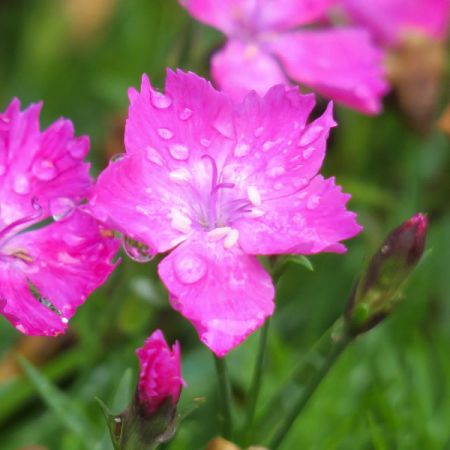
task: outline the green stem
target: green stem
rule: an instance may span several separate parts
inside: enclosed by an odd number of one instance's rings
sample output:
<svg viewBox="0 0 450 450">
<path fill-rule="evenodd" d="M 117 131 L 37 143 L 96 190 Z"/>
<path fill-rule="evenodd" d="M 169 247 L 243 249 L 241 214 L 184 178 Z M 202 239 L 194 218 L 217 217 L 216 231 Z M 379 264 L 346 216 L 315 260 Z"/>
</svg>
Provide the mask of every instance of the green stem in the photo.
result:
<svg viewBox="0 0 450 450">
<path fill-rule="evenodd" d="M 260 391 L 261 391 L 263 370 L 265 359 L 269 328 L 270 326 L 270 316 L 262 327 L 260 336 L 258 352 L 255 364 L 253 376 L 249 394 L 250 404 L 247 413 L 245 425 L 246 440 L 247 445 L 252 437 L 252 430 L 256 408 Z"/>
<path fill-rule="evenodd" d="M 270 450 L 277 450 L 281 444 L 297 418 L 307 404 L 309 400 L 331 368 L 348 345 L 352 341 L 352 337 L 348 332 L 345 325 L 341 319 L 326 334 L 318 343 L 315 348 L 313 353 L 301 367 L 305 370 L 305 380 L 304 387 L 297 400 L 285 417 L 282 423 L 273 437 L 269 446 Z M 301 376 L 301 372 L 299 373 L 296 369 L 295 373 Z M 314 358 L 314 366 L 310 365 Z"/>
<path fill-rule="evenodd" d="M 225 358 L 221 358 L 214 356 L 216 371 L 217 373 L 223 413 L 223 436 L 228 439 L 232 440 L 233 428 L 232 416 L 231 407 L 231 386 L 230 382 L 226 363 Z"/>
</svg>

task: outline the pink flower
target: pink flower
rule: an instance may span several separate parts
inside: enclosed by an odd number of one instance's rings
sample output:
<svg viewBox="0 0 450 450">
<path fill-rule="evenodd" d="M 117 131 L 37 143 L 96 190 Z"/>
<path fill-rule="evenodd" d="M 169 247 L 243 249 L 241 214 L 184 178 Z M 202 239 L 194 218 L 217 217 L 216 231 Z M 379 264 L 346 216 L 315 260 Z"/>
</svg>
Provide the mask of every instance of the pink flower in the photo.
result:
<svg viewBox="0 0 450 450">
<path fill-rule="evenodd" d="M 445 40 L 448 30 L 450 15 L 450 0 L 341 0 L 342 4 L 354 22 L 366 27 L 370 30 L 378 41 L 385 46 L 394 46 L 399 44 L 408 33 L 418 33 L 437 40 Z"/>
<path fill-rule="evenodd" d="M 225 47 L 214 55 L 212 61 L 212 76 L 220 88 L 227 91 L 236 98 L 241 98 L 252 88 L 262 95 L 273 85 L 288 82 L 288 77 L 315 90 L 321 94 L 365 113 L 378 113 L 381 109 L 381 98 L 387 90 L 387 85 L 383 79 L 382 52 L 373 46 L 368 33 L 363 29 L 347 27 L 297 30 L 296 27 L 310 24 L 323 19 L 333 0 L 302 1 L 298 0 L 180 0 L 181 4 L 198 20 L 221 30 L 228 36 L 229 40 Z"/>
<path fill-rule="evenodd" d="M 208 82 L 192 73 L 174 72 L 168 70 L 164 95 L 153 89 L 145 75 L 142 80 L 141 93 L 130 88 L 129 95 L 131 103 L 125 133 L 126 155 L 120 160 L 112 163 L 99 177 L 92 205 L 95 214 L 133 239 L 142 242 L 157 253 L 172 252 L 159 264 L 159 274 L 169 291 L 172 306 L 193 323 L 204 343 L 220 356 L 239 344 L 273 312 L 274 289 L 270 276 L 255 256 L 290 253 L 311 254 L 325 251 L 342 252 L 346 249 L 340 242 L 360 232 L 353 213 L 346 211 L 345 205 L 349 198 L 331 179 L 325 179 L 318 174 L 324 155 L 330 127 L 335 126 L 330 105 L 323 115 L 308 125 L 306 121 L 315 104 L 313 95 L 299 95 L 298 88 L 274 87 L 262 99 L 253 91 L 240 104 L 233 103 L 227 94 L 216 91 Z"/>
<path fill-rule="evenodd" d="M 140 364 L 140 370 L 138 386 L 138 398 L 141 405 L 148 415 L 153 414 L 170 396 L 173 407 L 177 404 L 181 392 L 181 388 L 184 382 L 181 376 L 181 363 L 179 342 L 176 342 L 170 349 L 165 340 L 163 334 L 160 330 L 156 330 L 145 342 L 143 347 L 136 351 Z"/>
<path fill-rule="evenodd" d="M 89 164 L 82 162 L 89 148 L 88 137 L 74 138 L 72 122 L 61 118 L 42 133 L 39 129 L 40 104 L 33 105 L 21 113 L 19 100 L 13 100 L 4 113 L 0 114 L 0 311 L 22 333 L 34 335 L 55 335 L 63 332 L 75 310 L 93 290 L 103 283 L 115 266 L 109 262 L 117 249 L 117 242 L 100 229 L 95 220 L 76 208 L 87 194 L 92 184 L 88 174 Z M 46 221 L 53 216 L 56 222 L 46 225 Z"/>
</svg>

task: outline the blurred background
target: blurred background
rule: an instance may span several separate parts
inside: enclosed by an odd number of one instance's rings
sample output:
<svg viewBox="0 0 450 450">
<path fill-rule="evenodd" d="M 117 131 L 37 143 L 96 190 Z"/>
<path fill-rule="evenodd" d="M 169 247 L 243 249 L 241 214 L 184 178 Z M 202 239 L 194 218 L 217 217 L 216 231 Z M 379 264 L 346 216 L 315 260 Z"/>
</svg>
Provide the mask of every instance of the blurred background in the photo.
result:
<svg viewBox="0 0 450 450">
<path fill-rule="evenodd" d="M 262 405 L 288 373 L 290 368 L 341 313 L 357 276 L 388 231 L 418 211 L 427 212 L 430 222 L 428 252 L 405 291 L 405 300 L 391 318 L 352 345 L 317 392 L 282 448 L 363 450 L 368 449 L 450 449 L 450 156 L 449 139 L 450 117 L 441 117 L 449 100 L 449 58 L 443 60 L 440 95 L 422 112 L 423 99 L 413 99 L 430 80 L 419 74 L 414 81 L 416 91 L 402 109 L 395 92 L 386 97 L 384 114 L 370 118 L 337 105 L 335 113 L 339 126 L 332 131 L 324 173 L 335 177 L 353 197 L 349 207 L 357 213 L 365 231 L 349 242 L 347 255 L 318 255 L 311 258 L 314 271 L 292 264 L 280 282 L 276 313 L 271 331 Z M 166 293 L 156 277 L 157 260 L 142 266 L 124 257 L 120 270 L 78 310 L 68 335 L 55 339 L 22 337 L 4 318 L 0 316 L 0 450 L 33 449 L 72 450 L 86 448 L 86 432 L 102 444 L 97 448 L 110 449 L 100 408 L 93 398 L 99 396 L 117 412 L 126 405 L 126 395 L 138 369 L 135 350 L 156 327 L 162 328 L 170 342 L 179 339 L 183 349 L 183 373 L 189 387 L 185 389 L 180 403 L 187 406 L 194 397 L 206 397 L 205 403 L 185 420 L 174 440 L 163 448 L 172 450 L 203 449 L 219 427 L 219 411 L 213 360 L 189 323 L 169 308 Z M 46 126 L 61 115 L 73 120 L 77 133 L 91 136 L 92 174 L 97 174 L 114 154 L 123 152 L 123 125 L 127 109 L 127 87 L 139 85 L 142 72 L 148 73 L 154 84 L 162 88 L 166 67 L 180 67 L 207 76 L 209 55 L 224 42 L 221 34 L 192 20 L 174 0 L 0 0 L 0 110 L 4 110 L 12 97 L 17 96 L 24 105 L 43 99 L 42 126 Z M 242 414 L 252 370 L 258 333 L 229 355 L 234 396 Z M 50 410 L 27 378 L 23 377 L 16 359 L 19 354 L 26 356 L 64 395 L 55 397 L 56 406 Z M 319 101 L 317 114 L 325 108 L 325 101 Z"/>
</svg>

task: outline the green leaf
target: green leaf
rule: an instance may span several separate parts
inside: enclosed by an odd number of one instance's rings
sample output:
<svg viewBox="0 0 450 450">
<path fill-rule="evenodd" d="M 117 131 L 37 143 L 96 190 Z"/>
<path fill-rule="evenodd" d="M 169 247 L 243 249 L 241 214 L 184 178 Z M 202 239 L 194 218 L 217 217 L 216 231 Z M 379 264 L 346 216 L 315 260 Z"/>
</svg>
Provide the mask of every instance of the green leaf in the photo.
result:
<svg viewBox="0 0 450 450">
<path fill-rule="evenodd" d="M 310 271 L 314 271 L 314 268 L 311 262 L 308 258 L 303 255 L 289 255 L 287 258 L 286 262 L 291 262 L 304 267 L 308 270 Z"/>
<path fill-rule="evenodd" d="M 96 440 L 94 430 L 86 418 L 74 403 L 55 385 L 28 361 L 22 356 L 19 361 L 27 376 L 49 408 L 53 411 L 56 419 L 60 421 L 63 426 L 78 436 L 88 450 L 94 449 L 96 445 Z"/>
</svg>

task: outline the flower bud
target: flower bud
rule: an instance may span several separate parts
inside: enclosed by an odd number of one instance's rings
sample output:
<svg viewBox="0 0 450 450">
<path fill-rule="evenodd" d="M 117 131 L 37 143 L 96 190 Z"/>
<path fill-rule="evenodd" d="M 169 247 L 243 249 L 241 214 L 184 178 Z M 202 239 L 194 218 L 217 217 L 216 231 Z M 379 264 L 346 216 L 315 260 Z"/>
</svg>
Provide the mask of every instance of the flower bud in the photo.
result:
<svg viewBox="0 0 450 450">
<path fill-rule="evenodd" d="M 371 260 L 365 272 L 358 282 L 351 296 L 346 313 L 346 317 L 352 330 L 356 335 L 369 330 L 388 316 L 400 298 L 400 290 L 404 283 L 419 261 L 424 251 L 427 229 L 427 219 L 425 215 L 418 213 L 390 233 L 380 248 Z"/>
<path fill-rule="evenodd" d="M 157 447 L 159 443 L 167 441 L 173 436 L 178 419 L 176 409 L 182 386 L 184 382 L 181 376 L 180 348 L 178 342 L 173 345 L 172 349 L 168 346 L 161 331 L 157 329 L 145 342 L 143 347 L 136 351 L 140 364 L 139 380 L 135 397 L 133 402 L 129 408 L 116 418 L 116 422 L 121 424 L 115 435 L 119 436 L 120 450 L 149 450 Z"/>
</svg>

